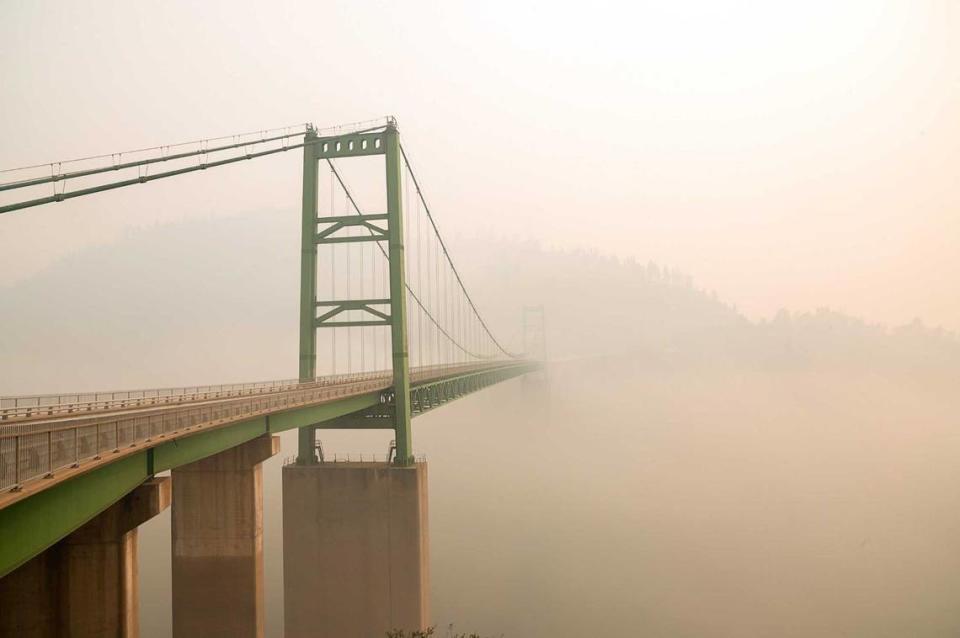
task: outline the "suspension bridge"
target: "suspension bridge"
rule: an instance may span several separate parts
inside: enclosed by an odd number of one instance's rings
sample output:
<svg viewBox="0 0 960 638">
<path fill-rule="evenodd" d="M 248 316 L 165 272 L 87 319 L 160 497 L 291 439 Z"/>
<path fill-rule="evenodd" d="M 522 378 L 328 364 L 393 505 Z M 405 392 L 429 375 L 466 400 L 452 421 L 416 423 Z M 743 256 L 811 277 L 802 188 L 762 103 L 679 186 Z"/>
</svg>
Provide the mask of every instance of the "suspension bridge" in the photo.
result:
<svg viewBox="0 0 960 638">
<path fill-rule="evenodd" d="M 290 152 L 303 153 L 302 173 L 298 376 L 293 379 L 185 387 L 0 397 L 0 636 L 137 636 L 136 527 L 169 506 L 172 511 L 173 620 L 174 636 L 263 636 L 262 461 L 279 452 L 279 432 L 298 429 L 298 450 L 283 466 L 285 636 L 373 636 L 395 627 L 415 629 L 429 625 L 429 581 L 426 461 L 414 453 L 412 418 L 489 386 L 532 372 L 541 365 L 526 337 L 522 354 L 506 349 L 476 306 L 440 233 L 393 118 L 320 130 L 308 124 L 0 171 L 0 215 L 73 199 Z M 324 455 L 317 434 L 330 428 L 392 430 L 394 440 L 384 457 L 333 459 Z M 380 208 L 364 210 L 342 167 L 353 157 L 378 162 L 374 172 Z M 532 311 L 534 332 L 542 343 L 542 308 Z"/>
</svg>

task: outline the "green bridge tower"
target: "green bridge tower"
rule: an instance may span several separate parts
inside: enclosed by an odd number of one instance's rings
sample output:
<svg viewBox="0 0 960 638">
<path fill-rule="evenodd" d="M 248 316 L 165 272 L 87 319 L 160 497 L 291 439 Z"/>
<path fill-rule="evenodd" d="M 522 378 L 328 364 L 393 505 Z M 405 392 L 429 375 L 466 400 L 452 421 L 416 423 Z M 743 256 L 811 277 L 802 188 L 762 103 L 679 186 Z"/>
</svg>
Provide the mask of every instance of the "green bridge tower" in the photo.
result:
<svg viewBox="0 0 960 638">
<path fill-rule="evenodd" d="M 389 326 L 391 330 L 393 386 L 384 416 L 389 416 L 395 433 L 396 449 L 396 464 L 405 466 L 413 463 L 411 432 L 410 384 L 407 327 L 401 184 L 402 161 L 398 129 L 392 117 L 382 130 L 321 137 L 312 126 L 308 128 L 304 141 L 301 244 L 300 332 L 299 339 L 299 381 L 308 383 L 316 378 L 316 329 L 356 326 Z M 317 300 L 317 250 L 320 245 L 369 241 L 386 242 L 389 265 L 389 299 Z M 321 160 L 372 155 L 384 155 L 387 211 L 381 213 L 318 217 L 318 168 Z M 297 464 L 312 464 L 317 462 L 315 454 L 315 426 L 300 427 Z M 364 227 L 370 234 L 350 236 L 338 232 L 352 226 Z M 364 319 L 348 320 L 337 317 L 347 311 L 363 311 Z"/>
</svg>

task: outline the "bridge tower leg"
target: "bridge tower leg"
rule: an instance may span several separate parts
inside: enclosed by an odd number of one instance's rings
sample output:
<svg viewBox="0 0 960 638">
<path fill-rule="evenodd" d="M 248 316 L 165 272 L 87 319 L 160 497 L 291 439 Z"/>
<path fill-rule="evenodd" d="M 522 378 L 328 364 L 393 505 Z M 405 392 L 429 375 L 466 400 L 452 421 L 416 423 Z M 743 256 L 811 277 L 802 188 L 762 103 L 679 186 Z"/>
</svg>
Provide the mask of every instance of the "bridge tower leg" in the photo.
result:
<svg viewBox="0 0 960 638">
<path fill-rule="evenodd" d="M 317 245 L 315 241 L 318 215 L 318 149 L 316 132 L 311 125 L 307 130 L 304 141 L 302 197 L 301 244 L 301 272 L 299 328 L 299 382 L 314 381 L 316 374 Z M 298 449 L 297 462 L 301 464 L 311 464 L 316 462 L 314 451 L 315 427 L 307 426 L 298 430 Z"/>
<path fill-rule="evenodd" d="M 234 638 L 262 638 L 264 632 L 262 462 L 279 451 L 279 437 L 266 435 L 173 470 L 172 541 L 173 638 L 211 637 Z"/>
<path fill-rule="evenodd" d="M 71 534 L 0 580 L 0 635 L 21 638 L 45 638 L 59 636 L 78 638 L 136 638 L 139 634 L 137 527 L 165 509 L 170 504 L 170 487 L 168 477 L 149 480 Z"/>
<path fill-rule="evenodd" d="M 394 421 L 396 448 L 396 465 L 409 467 L 413 462 L 411 427 L 411 412 L 409 400 L 410 385 L 406 301 L 406 288 L 401 187 L 402 160 L 398 132 L 392 121 L 387 127 L 384 135 L 389 246 L 389 255 L 392 358 L 395 412 Z"/>
</svg>

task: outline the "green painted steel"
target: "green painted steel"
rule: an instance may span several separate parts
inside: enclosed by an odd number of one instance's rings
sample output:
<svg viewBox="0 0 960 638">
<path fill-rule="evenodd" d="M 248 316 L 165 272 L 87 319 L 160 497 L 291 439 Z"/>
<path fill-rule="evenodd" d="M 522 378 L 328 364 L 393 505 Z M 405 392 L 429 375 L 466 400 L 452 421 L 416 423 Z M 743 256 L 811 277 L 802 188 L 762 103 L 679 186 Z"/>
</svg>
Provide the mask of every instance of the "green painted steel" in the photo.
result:
<svg viewBox="0 0 960 638">
<path fill-rule="evenodd" d="M 226 426 L 211 429 L 169 441 L 151 448 L 153 473 L 165 471 L 218 453 L 268 433 L 268 417 L 258 417 Z"/>
<path fill-rule="evenodd" d="M 295 428 L 300 428 L 301 432 L 309 426 L 318 427 L 324 427 L 322 422 L 380 404 L 382 395 L 380 391 L 366 393 L 345 398 L 338 401 L 310 407 L 299 408 L 270 415 L 269 420 L 269 432 L 275 433 Z"/>
<path fill-rule="evenodd" d="M 334 136 L 317 138 L 315 145 L 315 158 L 320 159 L 334 159 L 342 157 L 352 157 L 384 154 L 383 131 L 350 133 Z"/>
<path fill-rule="evenodd" d="M 0 510 L 0 578 L 75 530 L 120 499 L 148 478 L 148 449 L 107 464 L 51 487 Z"/>
<path fill-rule="evenodd" d="M 330 237 L 321 237 L 318 233 L 316 243 L 319 244 L 358 243 L 386 241 L 387 237 L 382 235 L 354 236 Z"/>
<path fill-rule="evenodd" d="M 300 380 L 305 381 L 314 378 L 316 362 L 316 329 L 321 327 L 390 326 L 391 330 L 396 436 L 399 464 L 406 465 L 413 461 L 410 427 L 409 391 L 410 387 L 406 321 L 406 306 L 401 188 L 401 159 L 398 133 L 395 122 L 391 118 L 383 131 L 354 133 L 317 139 L 314 129 L 309 129 L 304 144 L 303 212 L 301 245 Z M 389 300 L 361 300 L 317 301 L 316 296 L 316 258 L 318 245 L 366 242 L 388 241 L 390 292 Z M 385 155 L 387 207 L 387 213 L 346 216 L 319 217 L 317 213 L 317 170 L 319 160 L 374 155 Z M 308 424 L 300 427 L 297 463 L 316 464 L 314 425 Z M 335 321 L 329 321 L 347 310 L 360 310 L 371 316 L 365 318 Z M 370 231 L 369 235 L 336 235 L 340 229 L 362 225 Z M 370 306 L 386 301 L 390 308 L 389 314 Z M 331 308 L 317 318 L 317 307 Z M 387 221 L 386 229 L 374 222 Z M 318 232 L 318 224 L 327 226 Z"/>
<path fill-rule="evenodd" d="M 315 324 L 317 288 L 317 249 L 315 240 L 318 212 L 318 163 L 317 152 L 322 146 L 317 140 L 316 130 L 309 126 L 304 139 L 301 236 L 301 264 L 299 333 L 299 380 L 303 382 L 312 381 L 316 375 L 316 329 Z M 298 433 L 298 463 L 312 464 L 316 461 L 314 454 L 314 429 L 306 426 Z"/>
<path fill-rule="evenodd" d="M 411 414 L 409 398 L 410 384 L 407 331 L 403 221 L 401 182 L 402 170 L 398 131 L 394 122 L 390 120 L 384 133 L 387 207 L 389 242 L 389 272 L 391 299 L 391 333 L 395 422 L 396 464 L 403 466 L 411 465 L 414 461 L 411 431 Z"/>
<path fill-rule="evenodd" d="M 331 224 L 315 235 L 315 243 L 320 244 L 365 241 L 381 241 L 390 239 L 387 230 L 373 223 L 374 221 L 387 220 L 389 215 L 383 214 L 338 216 L 322 217 L 317 219 L 318 224 Z M 348 227 L 363 227 L 372 233 L 368 236 L 342 237 L 331 237 L 337 232 Z"/>
<path fill-rule="evenodd" d="M 300 379 L 304 381 L 314 378 L 316 362 L 316 329 L 321 327 L 390 326 L 392 355 L 394 422 L 398 465 L 407 465 L 413 462 L 411 428 L 410 387 L 404 261 L 402 194 L 401 190 L 402 158 L 396 124 L 391 118 L 383 131 L 318 138 L 310 128 L 304 142 L 304 170 L 301 250 Z M 388 241 L 390 300 L 355 300 L 317 301 L 316 268 L 317 245 L 377 241 Z M 317 217 L 317 168 L 319 159 L 342 158 L 378 154 L 385 155 L 386 213 L 346 216 Z M 315 432 L 312 423 L 300 426 L 297 463 L 311 464 L 316 462 L 314 451 Z M 351 226 L 364 226 L 370 231 L 370 235 L 336 236 L 338 231 Z M 330 321 L 348 310 L 360 310 L 367 314 L 366 318 Z M 389 304 L 389 314 L 372 306 Z M 317 307 L 328 308 L 318 318 Z M 387 221 L 386 229 L 373 222 Z M 328 225 L 318 232 L 317 224 Z"/>
<path fill-rule="evenodd" d="M 524 362 L 489 370 L 457 375 L 416 385 L 410 392 L 410 403 L 412 412 L 417 416 L 467 394 L 479 391 L 487 387 L 539 369 L 540 364 L 531 362 Z"/>
<path fill-rule="evenodd" d="M 348 414 L 329 420 L 317 426 L 322 429 L 369 429 L 394 430 L 394 410 L 392 405 L 381 404 L 366 409 Z"/>
<path fill-rule="evenodd" d="M 342 300 L 317 302 L 317 308 L 333 308 L 316 318 L 315 323 L 317 327 L 376 326 L 390 326 L 390 315 L 373 307 L 377 305 L 387 305 L 391 304 L 391 299 L 358 299 L 356 300 Z M 350 310 L 359 310 L 377 318 L 358 321 L 350 321 L 346 320 L 330 321 L 344 312 Z"/>
</svg>

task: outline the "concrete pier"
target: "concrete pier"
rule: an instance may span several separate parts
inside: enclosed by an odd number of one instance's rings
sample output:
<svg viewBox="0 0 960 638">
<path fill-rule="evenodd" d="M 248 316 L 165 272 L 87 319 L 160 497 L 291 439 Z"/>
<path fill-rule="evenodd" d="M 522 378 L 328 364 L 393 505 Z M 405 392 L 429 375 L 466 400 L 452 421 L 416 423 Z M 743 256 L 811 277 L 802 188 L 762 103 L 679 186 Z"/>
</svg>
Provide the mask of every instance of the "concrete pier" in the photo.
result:
<svg viewBox="0 0 960 638">
<path fill-rule="evenodd" d="M 429 624 L 429 558 L 427 470 L 426 462 L 407 468 L 397 468 L 385 463 L 326 463 L 315 465 L 290 465 L 283 468 L 284 620 L 286 638 L 381 638 L 388 629 L 425 629 Z"/>
<path fill-rule="evenodd" d="M 68 536 L 0 580 L 0 636 L 16 636 L 20 638 L 41 638 L 67 636 L 74 638 L 135 638 L 139 635 L 137 537 L 137 527 L 170 505 L 170 482 L 168 478 L 157 478 L 146 482 L 122 499 Z"/>
<path fill-rule="evenodd" d="M 279 437 L 267 435 L 173 470 L 172 542 L 173 638 L 215 637 L 234 638 L 261 638 L 264 632 L 262 462 L 280 451 Z"/>
</svg>

